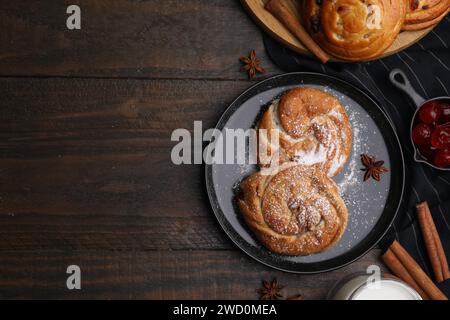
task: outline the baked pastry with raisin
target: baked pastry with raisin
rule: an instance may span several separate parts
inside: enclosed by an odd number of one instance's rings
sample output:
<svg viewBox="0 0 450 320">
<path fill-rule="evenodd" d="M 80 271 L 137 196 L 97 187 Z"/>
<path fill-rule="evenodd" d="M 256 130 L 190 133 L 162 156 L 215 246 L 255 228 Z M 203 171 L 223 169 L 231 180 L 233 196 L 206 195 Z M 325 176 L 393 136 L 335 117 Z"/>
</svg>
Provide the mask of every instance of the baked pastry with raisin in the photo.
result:
<svg viewBox="0 0 450 320">
<path fill-rule="evenodd" d="M 407 0 L 407 12 L 403 30 L 419 30 L 427 28 L 437 24 L 446 16 L 450 9 L 450 0 Z"/>
<path fill-rule="evenodd" d="M 314 40 L 328 53 L 340 59 L 349 61 L 372 60 L 382 55 L 392 44 L 400 32 L 406 13 L 406 5 L 405 0 L 304 0 L 302 8 L 303 14 L 303 22 Z"/>
</svg>

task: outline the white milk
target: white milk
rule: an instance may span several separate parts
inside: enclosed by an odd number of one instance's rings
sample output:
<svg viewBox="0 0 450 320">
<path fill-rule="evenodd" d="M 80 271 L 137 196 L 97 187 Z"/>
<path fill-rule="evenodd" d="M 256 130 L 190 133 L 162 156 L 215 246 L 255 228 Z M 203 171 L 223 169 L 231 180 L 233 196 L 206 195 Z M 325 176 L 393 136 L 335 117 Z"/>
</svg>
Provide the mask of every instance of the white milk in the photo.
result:
<svg viewBox="0 0 450 320">
<path fill-rule="evenodd" d="M 391 280 L 381 280 L 378 286 L 369 286 L 365 285 L 357 290 L 351 297 L 352 300 L 420 300 L 418 294 L 409 287 L 397 281 Z"/>
<path fill-rule="evenodd" d="M 327 299 L 336 300 L 422 300 L 419 294 L 413 289 L 399 280 L 390 278 L 382 278 L 376 283 L 368 283 L 367 281 L 369 277 L 368 275 L 359 273 L 344 278 L 332 289 Z"/>
</svg>

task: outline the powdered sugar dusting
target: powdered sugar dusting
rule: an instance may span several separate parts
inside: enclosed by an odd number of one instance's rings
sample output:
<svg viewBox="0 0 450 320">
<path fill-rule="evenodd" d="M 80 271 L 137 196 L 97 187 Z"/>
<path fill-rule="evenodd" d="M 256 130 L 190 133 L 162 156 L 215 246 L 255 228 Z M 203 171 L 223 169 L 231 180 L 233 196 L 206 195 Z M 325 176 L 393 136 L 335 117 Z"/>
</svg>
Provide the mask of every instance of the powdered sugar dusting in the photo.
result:
<svg viewBox="0 0 450 320">
<path fill-rule="evenodd" d="M 383 210 L 387 195 L 389 191 L 388 187 L 376 188 L 377 192 L 373 190 L 377 183 L 370 181 L 365 183 L 363 180 L 362 164 L 360 159 L 360 155 L 366 153 L 370 153 L 374 141 L 377 141 L 379 132 L 376 130 L 371 131 L 368 125 L 370 118 L 369 114 L 365 115 L 356 110 L 349 110 L 348 115 L 353 128 L 353 148 L 351 157 L 346 169 L 338 184 L 342 196 L 348 207 L 351 208 L 348 222 L 352 227 L 347 231 L 352 239 L 357 240 L 369 231 L 378 219 L 378 215 L 374 214 L 366 209 L 370 207 L 374 210 Z M 370 203 L 380 203 L 380 207 L 376 209 Z M 386 175 L 384 179 L 389 179 Z"/>
<path fill-rule="evenodd" d="M 335 109 L 333 109 L 327 114 L 330 116 L 335 117 L 338 121 L 342 121 L 344 120 L 343 117 L 342 113 Z"/>
<path fill-rule="evenodd" d="M 295 155 L 295 161 L 300 164 L 307 165 L 312 165 L 325 162 L 327 159 L 327 150 L 323 144 L 319 144 L 317 148 L 318 149 L 307 150 L 309 151 L 302 150 L 298 150 Z"/>
<path fill-rule="evenodd" d="M 336 153 L 336 155 L 332 162 L 331 166 L 328 172 L 328 175 L 331 176 L 340 168 L 345 164 L 346 158 L 345 156 L 340 154 L 341 153 Z"/>
<path fill-rule="evenodd" d="M 354 142 L 352 154 L 342 174 L 334 178 L 342 192 L 342 196 L 346 203 L 349 210 L 349 219 L 347 229 L 340 242 L 332 248 L 326 251 L 308 256 L 296 257 L 289 257 L 281 256 L 267 252 L 273 261 L 288 261 L 294 263 L 312 263 L 334 258 L 346 252 L 360 243 L 370 232 L 382 214 L 389 193 L 390 183 L 390 174 L 384 175 L 381 182 L 368 181 L 364 184 L 360 160 L 360 153 L 368 153 L 386 161 L 386 166 L 391 169 L 390 164 L 389 154 L 380 129 L 365 109 L 370 110 L 350 97 L 339 92 L 334 88 L 319 85 L 303 84 L 303 81 L 299 81 L 291 86 L 266 86 L 266 90 L 259 93 L 245 102 L 241 106 L 226 123 L 227 128 L 249 128 L 253 126 L 262 106 L 272 104 L 274 97 L 278 97 L 288 89 L 304 85 L 312 86 L 334 95 L 345 108 L 353 126 Z M 217 196 L 217 203 L 212 203 L 214 208 L 223 212 L 224 217 L 233 227 L 242 240 L 254 246 L 259 246 L 259 242 L 241 220 L 241 216 L 235 206 L 235 195 L 233 185 L 239 183 L 245 177 L 256 171 L 255 166 L 247 165 L 214 165 L 212 171 L 212 179 L 214 186 L 214 191 Z M 314 231 L 320 237 L 320 228 Z M 376 117 L 378 111 L 371 111 Z M 343 141 L 348 137 L 342 136 Z"/>
<path fill-rule="evenodd" d="M 358 175 L 360 172 L 359 168 L 360 164 L 359 159 L 356 155 L 363 153 L 363 150 L 361 132 L 362 131 L 364 132 L 365 127 L 358 119 L 360 115 L 357 111 L 353 110 L 349 113 L 350 124 L 352 124 L 353 132 L 353 146 L 352 155 L 349 162 L 348 167 L 345 173 L 342 181 L 338 183 L 339 188 L 342 194 L 346 194 L 358 184 L 361 183 L 360 175 Z"/>
</svg>

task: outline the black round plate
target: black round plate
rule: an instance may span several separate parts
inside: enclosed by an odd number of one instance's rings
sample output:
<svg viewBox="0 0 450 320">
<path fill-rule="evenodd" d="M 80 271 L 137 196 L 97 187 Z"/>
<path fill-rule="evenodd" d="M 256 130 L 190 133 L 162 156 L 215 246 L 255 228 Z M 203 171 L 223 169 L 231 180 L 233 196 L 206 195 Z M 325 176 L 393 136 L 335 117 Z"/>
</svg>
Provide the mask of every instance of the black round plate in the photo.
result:
<svg viewBox="0 0 450 320">
<path fill-rule="evenodd" d="M 256 165 L 220 164 L 206 165 L 206 185 L 212 208 L 221 226 L 233 242 L 248 255 L 264 264 L 283 271 L 299 273 L 315 273 L 329 271 L 351 263 L 365 254 L 384 236 L 394 220 L 402 197 L 404 186 L 404 164 L 402 151 L 394 128 L 387 116 L 374 100 L 357 88 L 348 83 L 336 78 L 321 74 L 311 73 L 289 73 L 268 79 L 257 84 L 240 95 L 227 109 L 221 118 L 216 128 L 222 131 L 227 128 L 244 130 L 254 127 L 256 120 L 262 109 L 283 92 L 294 87 L 309 86 L 324 90 L 337 97 L 345 107 L 353 127 L 354 138 L 353 151 L 345 171 L 334 179 L 338 185 L 349 210 L 349 220 L 347 230 L 338 244 L 324 252 L 307 256 L 288 257 L 272 253 L 262 246 L 247 227 L 241 217 L 235 202 L 237 186 L 244 178 L 257 170 Z M 367 153 L 385 161 L 390 173 L 383 175 L 381 182 L 369 181 L 364 183 L 360 157 L 361 153 Z"/>
</svg>

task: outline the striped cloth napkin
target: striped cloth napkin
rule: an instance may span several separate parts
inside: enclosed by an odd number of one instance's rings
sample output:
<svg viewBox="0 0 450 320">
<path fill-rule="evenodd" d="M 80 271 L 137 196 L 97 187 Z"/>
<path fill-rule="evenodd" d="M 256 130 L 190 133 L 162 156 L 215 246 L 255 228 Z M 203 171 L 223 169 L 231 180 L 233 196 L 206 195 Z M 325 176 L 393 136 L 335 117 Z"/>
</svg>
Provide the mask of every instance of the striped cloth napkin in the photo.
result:
<svg viewBox="0 0 450 320">
<path fill-rule="evenodd" d="M 432 270 L 429 262 L 419 226 L 416 219 L 415 206 L 422 201 L 428 201 L 448 259 L 450 260 L 450 172 L 438 171 L 426 165 L 420 164 L 413 161 L 413 152 L 410 140 L 410 123 L 416 109 L 412 101 L 390 83 L 388 76 L 392 69 L 399 68 L 407 74 L 414 88 L 426 99 L 442 96 L 450 96 L 450 16 L 447 16 L 435 29 L 419 42 L 406 50 L 383 59 L 359 64 L 331 63 L 324 65 L 313 59 L 298 54 L 290 50 L 268 36 L 264 36 L 264 42 L 268 54 L 275 64 L 287 72 L 300 71 L 310 71 L 328 74 L 341 78 L 358 87 L 376 99 L 391 118 L 396 127 L 402 146 L 405 157 L 406 171 L 406 187 L 399 214 L 391 230 L 381 243 L 382 247 L 388 247 L 394 238 L 400 242 L 433 279 Z M 440 287 L 450 298 L 450 283 L 445 283 Z"/>
</svg>

